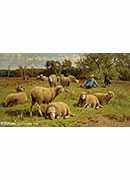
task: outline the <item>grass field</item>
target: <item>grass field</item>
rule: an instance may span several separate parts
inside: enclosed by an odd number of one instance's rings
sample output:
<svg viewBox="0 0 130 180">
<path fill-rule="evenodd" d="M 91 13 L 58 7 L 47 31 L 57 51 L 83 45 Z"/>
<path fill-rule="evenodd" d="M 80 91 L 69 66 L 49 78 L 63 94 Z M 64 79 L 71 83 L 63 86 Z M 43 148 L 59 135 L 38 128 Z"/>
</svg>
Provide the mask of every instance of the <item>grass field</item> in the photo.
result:
<svg viewBox="0 0 130 180">
<path fill-rule="evenodd" d="M 44 118 L 38 115 L 36 107 L 34 107 L 34 113 L 31 119 L 29 115 L 30 99 L 30 92 L 31 88 L 37 85 L 48 87 L 50 85 L 46 84 L 39 80 L 32 79 L 25 81 L 20 79 L 10 78 L 0 78 L 0 104 L 3 102 L 5 97 L 10 93 L 15 92 L 15 88 L 18 83 L 22 83 L 25 88 L 29 98 L 28 103 L 22 105 L 18 105 L 13 107 L 7 108 L 0 106 L 0 126 L 26 126 L 55 127 L 87 127 L 87 126 L 91 127 L 100 126 L 98 127 L 105 126 L 130 126 L 130 82 L 122 81 L 115 81 L 109 89 L 115 92 L 115 96 L 111 102 L 102 108 L 97 110 L 90 108 L 85 109 L 74 106 L 78 99 L 79 94 L 83 91 L 87 91 L 86 89 L 80 88 L 78 84 L 72 84 L 68 89 L 69 93 L 65 92 L 59 95 L 54 101 L 61 101 L 65 102 L 69 105 L 72 112 L 76 115 L 68 119 L 50 120 Z M 100 87 L 89 90 L 91 93 L 98 92 L 106 92 L 107 89 Z M 43 107 L 43 111 L 45 107 L 43 104 L 42 109 Z"/>
</svg>

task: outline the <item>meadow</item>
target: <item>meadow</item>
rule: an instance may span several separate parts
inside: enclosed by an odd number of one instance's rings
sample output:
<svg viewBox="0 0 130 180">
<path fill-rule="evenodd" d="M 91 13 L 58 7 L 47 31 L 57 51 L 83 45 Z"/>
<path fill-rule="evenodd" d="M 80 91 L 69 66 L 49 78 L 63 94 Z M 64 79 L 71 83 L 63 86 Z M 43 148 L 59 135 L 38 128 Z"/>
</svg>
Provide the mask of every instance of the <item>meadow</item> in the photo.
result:
<svg viewBox="0 0 130 180">
<path fill-rule="evenodd" d="M 67 91 L 63 92 L 63 93 L 56 97 L 55 101 L 62 101 L 68 104 L 72 113 L 76 115 L 67 119 L 63 119 L 53 120 L 45 119 L 44 117 L 40 117 L 37 111 L 36 105 L 33 110 L 33 117 L 30 117 L 29 112 L 30 105 L 31 101 L 30 96 L 30 91 L 33 87 L 37 86 L 42 86 L 49 87 L 49 84 L 31 77 L 29 80 L 23 80 L 20 78 L 0 78 L 0 126 L 29 127 L 68 127 L 104 127 L 102 126 L 111 127 L 125 127 L 130 126 L 130 81 L 112 81 L 112 86 L 107 89 L 102 87 L 102 82 L 98 82 L 101 86 L 97 88 L 89 89 L 90 93 L 99 92 L 105 92 L 108 90 L 114 90 L 115 96 L 110 103 L 106 105 L 102 108 L 96 110 L 92 108 L 85 108 L 87 109 L 76 107 L 75 105 L 81 92 L 88 90 L 80 87 L 79 84 L 72 83 L 69 87 L 65 88 Z M 17 84 L 23 84 L 27 93 L 28 97 L 28 102 L 25 104 L 6 108 L 2 106 L 3 101 L 8 94 L 14 92 Z M 43 112 L 45 108 L 45 105 L 42 105 Z"/>
</svg>

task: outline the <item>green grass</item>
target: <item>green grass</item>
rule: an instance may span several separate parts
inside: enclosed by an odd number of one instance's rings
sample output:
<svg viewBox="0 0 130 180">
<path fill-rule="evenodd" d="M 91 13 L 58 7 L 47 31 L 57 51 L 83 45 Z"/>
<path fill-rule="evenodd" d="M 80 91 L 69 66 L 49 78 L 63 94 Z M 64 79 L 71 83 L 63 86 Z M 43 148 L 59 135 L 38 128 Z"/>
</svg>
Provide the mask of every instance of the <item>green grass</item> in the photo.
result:
<svg viewBox="0 0 130 180">
<path fill-rule="evenodd" d="M 18 82 L 24 84 L 27 93 L 29 98 L 28 103 L 22 105 L 18 105 L 10 108 L 6 108 L 0 107 L 0 126 L 38 126 L 43 127 L 41 126 L 48 127 L 75 127 L 98 126 L 130 126 L 130 82 L 122 81 L 115 81 L 109 89 L 115 92 L 115 96 L 111 102 L 102 108 L 97 110 L 90 108 L 85 109 L 77 107 L 74 105 L 77 101 L 80 93 L 83 91 L 87 91 L 86 89 L 80 88 L 78 84 L 72 84 L 68 89 L 69 93 L 65 92 L 59 95 L 54 101 L 61 101 L 65 102 L 69 105 L 72 112 L 75 116 L 68 119 L 50 120 L 46 119 L 43 117 L 39 117 L 36 106 L 34 109 L 33 117 L 31 119 L 29 115 L 30 99 L 30 92 L 31 88 L 37 85 L 44 86 L 48 87 L 49 85 L 42 82 L 43 81 L 38 81 L 34 79 L 26 80 L 28 81 L 23 81 L 20 79 L 9 78 L 11 79 L 4 78 L 0 78 L 0 104 L 3 102 L 5 97 L 10 93 L 15 92 L 15 88 Z M 108 90 L 99 86 L 99 88 L 89 89 L 90 93 L 99 92 L 105 92 Z M 44 110 L 44 105 L 42 107 Z"/>
</svg>

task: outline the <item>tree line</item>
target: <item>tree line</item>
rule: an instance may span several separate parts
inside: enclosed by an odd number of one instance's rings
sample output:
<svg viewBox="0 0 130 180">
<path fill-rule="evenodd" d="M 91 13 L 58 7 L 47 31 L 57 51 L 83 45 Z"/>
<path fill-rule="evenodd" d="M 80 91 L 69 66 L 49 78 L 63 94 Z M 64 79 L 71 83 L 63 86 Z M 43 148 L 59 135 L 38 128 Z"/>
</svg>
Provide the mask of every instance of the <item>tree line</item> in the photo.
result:
<svg viewBox="0 0 130 180">
<path fill-rule="evenodd" d="M 75 76 L 75 77 L 79 79 L 83 79 L 87 78 L 90 74 L 94 74 L 97 79 L 101 79 L 108 75 L 111 79 L 130 80 L 130 54 L 128 53 L 85 53 L 79 55 L 79 59 L 73 62 L 72 58 L 67 57 L 69 58 L 63 57 L 65 58 L 61 61 L 57 60 L 50 60 L 46 61 L 44 59 L 37 57 L 31 59 L 30 57 L 29 61 L 26 57 L 25 63 L 23 66 L 19 66 L 17 69 L 13 70 L 12 71 L 9 65 L 7 70 L 0 70 L 0 76 L 17 77 L 21 77 L 25 80 L 25 76 L 34 77 L 35 77 L 40 74 L 42 74 L 46 76 L 48 76 L 51 74 L 55 74 L 59 75 L 62 74 L 66 75 L 66 76 L 71 74 Z M 45 63 L 44 67 L 38 68 L 34 68 L 32 65 L 30 68 L 31 63 L 38 60 L 43 61 L 45 61 Z M 18 60 L 20 60 L 20 58 L 24 58 L 24 56 L 20 55 L 18 55 Z"/>
</svg>

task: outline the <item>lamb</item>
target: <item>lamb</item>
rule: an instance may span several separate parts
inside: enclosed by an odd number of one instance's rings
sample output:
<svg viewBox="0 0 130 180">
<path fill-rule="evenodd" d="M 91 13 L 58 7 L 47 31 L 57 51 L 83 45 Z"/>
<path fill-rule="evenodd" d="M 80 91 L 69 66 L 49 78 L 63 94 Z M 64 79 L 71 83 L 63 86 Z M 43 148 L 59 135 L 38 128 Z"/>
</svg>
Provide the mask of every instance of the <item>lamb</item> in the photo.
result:
<svg viewBox="0 0 130 180">
<path fill-rule="evenodd" d="M 98 99 L 101 105 L 108 104 L 114 96 L 114 92 L 110 91 L 106 92 L 108 93 L 96 93 L 94 94 Z"/>
<path fill-rule="evenodd" d="M 17 93 L 12 93 L 7 96 L 5 100 L 4 105 L 6 107 L 10 107 L 15 105 L 22 104 L 26 103 L 28 98 L 27 97 L 26 93 L 24 92 L 21 92 Z"/>
<path fill-rule="evenodd" d="M 46 109 L 45 116 L 45 117 L 50 119 L 52 120 L 57 119 L 61 117 L 63 117 L 65 120 L 65 118 L 69 118 L 70 116 L 74 116 L 70 111 L 69 107 L 66 103 L 62 102 L 52 102 L 54 103 L 50 103 Z"/>
<path fill-rule="evenodd" d="M 89 94 L 85 93 L 87 92 L 82 92 L 80 95 L 77 105 L 80 107 L 92 107 L 96 109 L 97 108 L 103 107 L 102 106 L 99 101 L 97 97 L 93 95 Z"/>
<path fill-rule="evenodd" d="M 32 101 L 30 109 L 30 116 L 32 116 L 32 110 L 33 106 L 37 103 L 38 107 L 38 110 L 41 117 L 43 115 L 41 109 L 41 104 L 48 104 L 53 101 L 56 97 L 58 95 L 62 92 L 64 91 L 64 90 L 63 86 L 59 85 L 58 86 L 50 88 L 41 87 L 37 87 L 39 86 L 33 88 L 31 91 L 31 97 Z"/>
</svg>

